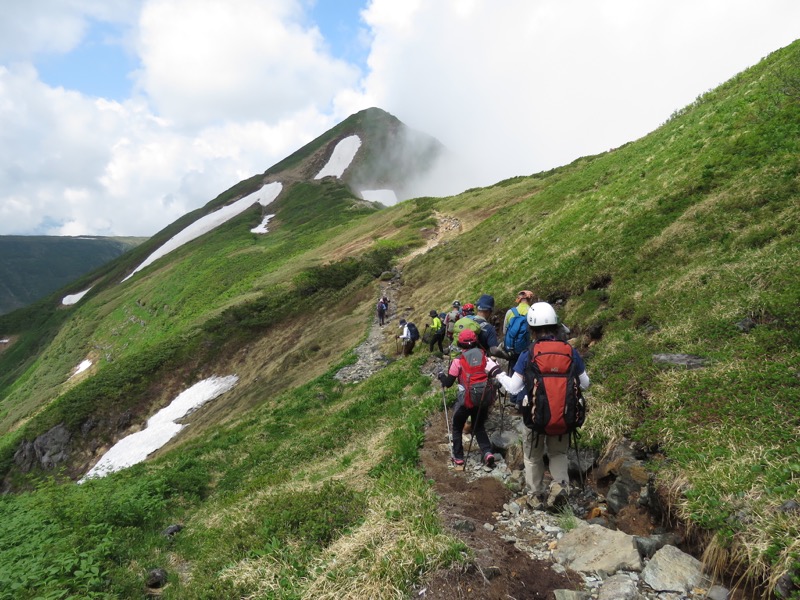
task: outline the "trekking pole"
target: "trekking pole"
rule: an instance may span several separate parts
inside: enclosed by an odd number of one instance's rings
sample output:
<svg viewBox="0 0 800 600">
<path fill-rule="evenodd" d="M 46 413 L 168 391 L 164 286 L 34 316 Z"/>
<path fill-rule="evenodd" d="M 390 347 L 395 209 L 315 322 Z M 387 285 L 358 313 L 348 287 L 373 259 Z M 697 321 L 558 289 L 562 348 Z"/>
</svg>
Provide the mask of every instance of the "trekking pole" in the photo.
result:
<svg viewBox="0 0 800 600">
<path fill-rule="evenodd" d="M 501 436 L 504 431 L 504 419 L 506 404 L 508 403 L 510 395 L 503 386 L 502 391 L 501 418 Z M 507 368 L 506 370 L 508 375 L 511 376 L 513 372 L 513 367 L 510 358 L 507 361 Z"/>
<path fill-rule="evenodd" d="M 444 386 L 442 383 L 442 389 L 444 412 L 446 425 L 448 433 L 448 439 L 450 446 L 451 461 L 453 458 L 453 439 L 447 407 L 446 395 L 446 391 Z"/>
<path fill-rule="evenodd" d="M 581 486 L 581 490 L 585 492 L 585 479 L 583 469 L 581 456 L 579 452 L 578 444 L 579 434 L 577 429 L 573 429 L 570 435 L 572 442 L 576 455 L 576 460 L 578 467 L 579 479 Z"/>
</svg>

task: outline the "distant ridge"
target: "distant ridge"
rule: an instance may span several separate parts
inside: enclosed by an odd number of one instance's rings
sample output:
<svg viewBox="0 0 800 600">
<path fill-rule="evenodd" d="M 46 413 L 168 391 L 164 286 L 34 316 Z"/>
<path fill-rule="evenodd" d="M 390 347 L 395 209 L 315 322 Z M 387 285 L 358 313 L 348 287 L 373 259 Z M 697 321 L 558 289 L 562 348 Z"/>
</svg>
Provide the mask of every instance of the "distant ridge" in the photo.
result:
<svg viewBox="0 0 800 600">
<path fill-rule="evenodd" d="M 145 238 L 30 236 L 0 236 L 0 314 L 5 314 L 28 305 L 75 280 L 81 276 L 107 263 L 142 242 Z"/>
</svg>

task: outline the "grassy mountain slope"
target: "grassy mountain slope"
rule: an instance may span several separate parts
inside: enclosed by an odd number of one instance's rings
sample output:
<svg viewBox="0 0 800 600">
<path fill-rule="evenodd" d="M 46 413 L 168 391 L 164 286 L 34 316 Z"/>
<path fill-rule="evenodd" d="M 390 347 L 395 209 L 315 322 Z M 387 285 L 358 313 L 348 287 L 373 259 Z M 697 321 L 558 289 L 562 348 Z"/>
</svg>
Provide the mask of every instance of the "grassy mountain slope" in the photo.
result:
<svg viewBox="0 0 800 600">
<path fill-rule="evenodd" d="M 0 236 L 0 316 L 27 305 L 64 286 L 83 275 L 110 261 L 143 241 L 141 238 L 119 238 L 32 236 Z"/>
<path fill-rule="evenodd" d="M 38 480 L 36 491 L 0 497 L 0 588 L 26 598 L 67 590 L 84 598 L 140 594 L 143 573 L 152 566 L 170 565 L 165 598 L 251 597 L 402 597 L 410 582 L 460 558 L 461 545 L 441 532 L 430 488 L 415 465 L 423 421 L 442 401 L 418 370 L 425 357 L 396 361 L 364 383 L 344 386 L 332 377 L 340 366 L 355 361 L 352 351 L 370 322 L 380 271 L 422 242 L 421 233 L 440 212 L 460 219 L 462 234 L 406 262 L 401 303 L 419 321 L 430 309 L 490 292 L 506 308 L 519 288 L 533 289 L 543 300 L 564 301 L 559 313 L 574 331 L 594 383 L 584 438 L 597 447 L 625 434 L 659 449 L 668 460 L 653 465 L 656 481 L 677 516 L 708 541 L 707 563 L 762 583 L 767 590 L 781 574 L 797 568 L 800 516 L 779 506 L 798 495 L 799 301 L 800 98 L 784 92 L 787 80 L 800 80 L 800 44 L 782 50 L 677 113 L 654 133 L 621 148 L 547 172 L 440 199 L 419 198 L 382 211 L 357 200 L 338 181 L 302 181 L 327 148 L 352 131 L 343 126 L 282 166 L 298 182 L 285 191 L 266 237 L 248 233 L 261 217 L 257 207 L 165 257 L 124 284 L 117 283 L 157 246 L 158 240 L 110 266 L 92 293 L 73 309 L 0 318 L 0 331 L 15 339 L 0 355 L 0 401 L 0 455 L 9 486 L 24 490 L 40 473 L 19 473 L 12 458 L 20 443 L 63 421 L 73 432 L 73 454 L 64 474 L 76 476 L 131 427 L 118 425 L 125 413 L 134 427 L 198 378 L 235 372 L 241 379 L 235 390 L 191 417 L 185 434 L 146 464 L 78 486 Z M 709 360 L 702 370 L 659 368 L 652 359 L 658 353 L 691 353 Z M 277 167 L 210 202 L 208 211 L 282 176 Z M 67 381 L 71 369 L 88 355 L 98 360 L 82 377 Z M 154 238 L 163 241 L 203 212 L 198 211 Z M 186 527 L 173 541 L 159 533 L 175 521 Z"/>
</svg>

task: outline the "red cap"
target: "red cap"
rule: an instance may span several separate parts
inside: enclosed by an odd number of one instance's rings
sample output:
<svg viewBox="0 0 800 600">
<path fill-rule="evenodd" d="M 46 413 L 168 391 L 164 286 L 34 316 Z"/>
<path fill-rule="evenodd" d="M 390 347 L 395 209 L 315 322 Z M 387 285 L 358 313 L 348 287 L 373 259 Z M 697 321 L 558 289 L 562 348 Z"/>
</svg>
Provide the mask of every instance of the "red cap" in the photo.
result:
<svg viewBox="0 0 800 600">
<path fill-rule="evenodd" d="M 459 333 L 458 338 L 458 343 L 466 345 L 467 344 L 476 344 L 478 340 L 475 332 L 470 329 L 464 329 Z"/>
</svg>

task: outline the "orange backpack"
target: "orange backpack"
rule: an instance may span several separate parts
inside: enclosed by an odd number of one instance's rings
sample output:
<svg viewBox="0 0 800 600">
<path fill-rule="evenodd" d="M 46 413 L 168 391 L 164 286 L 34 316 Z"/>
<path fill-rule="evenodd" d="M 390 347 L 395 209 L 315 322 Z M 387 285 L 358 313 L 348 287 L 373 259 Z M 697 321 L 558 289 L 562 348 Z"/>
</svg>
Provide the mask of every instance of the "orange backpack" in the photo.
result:
<svg viewBox="0 0 800 600">
<path fill-rule="evenodd" d="M 578 376 L 572 354 L 573 350 L 568 343 L 557 340 L 539 340 L 530 346 L 530 359 L 525 372 L 525 383 L 529 400 L 527 406 L 523 405 L 522 414 L 525 425 L 534 431 L 548 435 L 559 435 L 571 432 L 583 425 L 585 418 L 585 403 L 579 387 Z"/>
</svg>

